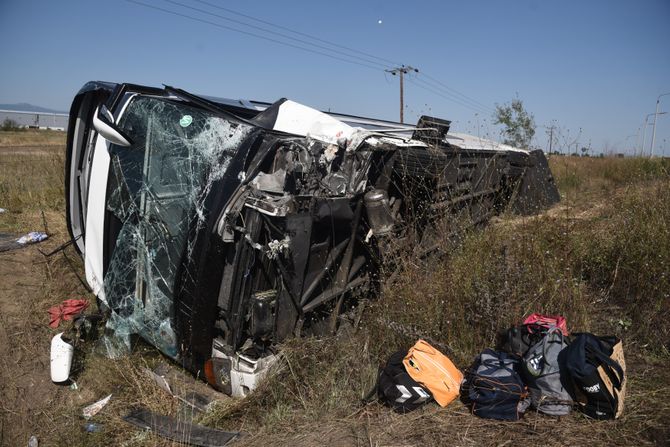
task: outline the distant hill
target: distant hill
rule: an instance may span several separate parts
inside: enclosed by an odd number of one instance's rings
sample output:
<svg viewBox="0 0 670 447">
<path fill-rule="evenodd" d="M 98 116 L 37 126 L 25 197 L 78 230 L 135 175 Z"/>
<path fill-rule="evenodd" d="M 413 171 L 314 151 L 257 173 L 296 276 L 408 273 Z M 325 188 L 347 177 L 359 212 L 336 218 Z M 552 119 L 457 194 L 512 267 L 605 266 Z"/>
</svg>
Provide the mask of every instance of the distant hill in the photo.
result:
<svg viewBox="0 0 670 447">
<path fill-rule="evenodd" d="M 53 113 L 67 113 L 69 112 L 50 109 L 26 103 L 19 103 L 15 104 L 0 104 L 0 110 L 9 110 L 30 112 Z"/>
</svg>

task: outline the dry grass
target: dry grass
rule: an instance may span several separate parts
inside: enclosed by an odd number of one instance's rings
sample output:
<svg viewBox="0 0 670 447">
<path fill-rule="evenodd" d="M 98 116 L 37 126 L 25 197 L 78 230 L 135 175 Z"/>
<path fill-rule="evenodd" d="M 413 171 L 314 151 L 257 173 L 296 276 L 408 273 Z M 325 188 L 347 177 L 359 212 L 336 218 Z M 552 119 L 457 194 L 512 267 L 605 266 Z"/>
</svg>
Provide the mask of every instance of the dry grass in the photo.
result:
<svg viewBox="0 0 670 447">
<path fill-rule="evenodd" d="M 18 130 L 0 131 L 0 148 L 9 147 L 21 147 L 25 146 L 32 147 L 59 146 L 64 147 L 66 141 L 67 133 L 63 131 L 51 130 L 22 129 Z"/>
<path fill-rule="evenodd" d="M 9 152 L 9 150 L 0 148 L 0 207 L 8 210 L 17 222 L 16 228 L 21 223 L 20 214 L 26 211 L 47 210 L 62 213 L 65 207 L 64 198 L 64 152 L 62 147 L 51 149 L 45 149 L 24 153 Z"/>
<path fill-rule="evenodd" d="M 367 305 L 359 329 L 332 338 L 291 340 L 283 348 L 282 368 L 249 397 L 236 401 L 225 401 L 197 420 L 207 425 L 248 433 L 239 445 L 512 445 L 516 444 L 569 445 L 664 445 L 668 439 L 670 375 L 667 370 L 670 341 L 668 330 L 670 251 L 670 182 L 666 160 L 551 158 L 550 162 L 564 201 L 541 217 L 523 218 L 508 215 L 482 230 L 464 232 L 458 241 L 444 239 L 442 251 L 448 255 L 427 261 L 405 255 L 392 278 L 384 281 L 381 299 Z M 616 334 L 624 338 L 630 383 L 624 416 L 616 421 L 593 422 L 575 413 L 560 419 L 531 414 L 518 423 L 504 423 L 474 418 L 459 401 L 442 410 L 433 403 L 409 415 L 398 415 L 376 403 L 362 404 L 361 399 L 372 386 L 378 367 L 392 351 L 408 347 L 420 334 L 441 342 L 459 367 L 466 367 L 476 353 L 495 343 L 496 333 L 534 310 L 565 314 L 572 329 Z M 21 303 L 0 311 L 1 335 L 6 341 L 0 378 L 1 444 L 22 445 L 35 433 L 43 445 L 177 445 L 132 428 L 120 418 L 133 405 L 142 404 L 162 414 L 187 418 L 180 406 L 143 375 L 141 368 L 162 359 L 152 348 L 139 343 L 130 358 L 113 361 L 97 355 L 91 345 L 82 346 L 74 376 L 80 389 L 59 388 L 48 381 L 48 343 L 54 332 L 46 326 L 46 308 L 66 298 L 86 296 L 68 262 L 60 256 L 45 261 L 33 247 L 2 258 L 3 274 L 2 304 Z M 36 154 L 0 154 L 0 206 L 11 210 L 0 217 L 2 231 L 27 231 L 41 228 L 43 209 L 53 237 L 44 249 L 66 240 L 62 195 L 63 156 Z M 82 407 L 113 392 L 112 402 L 93 420 L 103 425 L 103 433 L 85 433 L 80 415 Z M 80 275 L 81 265 L 73 251 L 67 251 Z"/>
</svg>

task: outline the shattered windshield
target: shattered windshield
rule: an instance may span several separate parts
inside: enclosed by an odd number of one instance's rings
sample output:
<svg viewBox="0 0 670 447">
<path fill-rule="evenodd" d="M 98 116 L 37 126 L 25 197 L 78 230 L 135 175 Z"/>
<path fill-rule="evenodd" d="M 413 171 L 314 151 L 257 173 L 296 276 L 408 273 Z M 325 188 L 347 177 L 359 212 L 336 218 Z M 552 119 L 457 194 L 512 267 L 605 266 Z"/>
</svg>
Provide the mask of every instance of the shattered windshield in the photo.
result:
<svg viewBox="0 0 670 447">
<path fill-rule="evenodd" d="M 163 98 L 136 95 L 130 101 L 118 124 L 131 137 L 133 144 L 129 147 L 110 145 L 111 161 L 107 189 L 108 228 L 116 235 L 104 280 L 105 297 L 112 312 L 107 327 L 106 348 L 109 356 L 116 356 L 129 346 L 129 335 L 139 334 L 171 357 L 177 357 L 177 342 L 174 330 L 174 298 L 180 261 L 191 254 L 190 230 L 204 223 L 206 211 L 204 201 L 214 182 L 223 176 L 243 139 L 252 127 L 231 122 L 195 107 Z"/>
</svg>

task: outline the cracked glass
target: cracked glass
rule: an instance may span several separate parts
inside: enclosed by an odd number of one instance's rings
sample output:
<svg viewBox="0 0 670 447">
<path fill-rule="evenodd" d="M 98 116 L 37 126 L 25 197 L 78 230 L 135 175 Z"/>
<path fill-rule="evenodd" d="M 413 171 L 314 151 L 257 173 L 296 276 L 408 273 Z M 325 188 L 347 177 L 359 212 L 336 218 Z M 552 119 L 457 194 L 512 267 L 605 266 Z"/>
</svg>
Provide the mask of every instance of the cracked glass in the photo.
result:
<svg viewBox="0 0 670 447">
<path fill-rule="evenodd" d="M 110 146 L 111 162 L 107 188 L 106 208 L 110 215 L 108 225 L 118 232 L 104 280 L 105 297 L 111 312 L 103 342 L 107 356 L 117 357 L 130 349 L 130 335 L 138 334 L 172 358 L 178 358 L 177 338 L 174 329 L 174 302 L 178 271 L 192 251 L 192 242 L 189 238 L 205 221 L 207 212 L 204 202 L 214 183 L 224 175 L 241 142 L 252 128 L 246 125 L 231 122 L 185 103 L 162 98 L 138 95 L 131 99 L 118 125 L 134 141 L 130 147 Z"/>
</svg>

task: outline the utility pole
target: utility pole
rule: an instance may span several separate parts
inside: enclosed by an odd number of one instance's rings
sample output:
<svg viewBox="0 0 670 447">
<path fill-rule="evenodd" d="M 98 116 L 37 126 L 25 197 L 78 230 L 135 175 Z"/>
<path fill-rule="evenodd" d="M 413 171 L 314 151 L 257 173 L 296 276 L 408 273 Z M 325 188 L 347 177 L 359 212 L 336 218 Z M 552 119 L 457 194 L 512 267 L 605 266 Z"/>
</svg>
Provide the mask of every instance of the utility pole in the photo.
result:
<svg viewBox="0 0 670 447">
<path fill-rule="evenodd" d="M 650 113 L 645 116 L 645 119 L 642 128 L 643 135 L 642 142 L 642 146 L 640 150 L 640 156 L 644 156 L 644 152 L 646 139 L 646 130 L 648 123 L 648 118 L 653 115 L 654 115 L 654 113 Z"/>
<path fill-rule="evenodd" d="M 624 140 L 624 150 L 626 150 L 628 148 L 627 143 L 629 138 L 637 136 L 635 135 L 637 134 L 632 134 L 627 136 L 626 136 Z M 639 131 L 638 134 L 636 135 L 639 135 Z"/>
<path fill-rule="evenodd" d="M 651 150 L 650 156 L 653 157 L 655 140 L 656 126 L 656 122 L 659 114 L 659 110 L 660 98 L 663 96 L 670 95 L 670 91 L 669 93 L 665 93 L 658 96 L 657 98 L 655 115 L 652 135 Z"/>
<path fill-rule="evenodd" d="M 553 132 L 556 127 L 555 123 L 550 126 L 539 126 L 546 129 L 547 129 L 549 134 L 549 154 L 552 154 L 553 142 Z"/>
<path fill-rule="evenodd" d="M 634 155 L 639 147 L 639 140 L 641 127 L 640 126 L 637 130 L 635 147 L 634 148 L 633 153 Z"/>
<path fill-rule="evenodd" d="M 397 67 L 389 70 L 384 70 L 393 75 L 399 75 L 400 79 L 400 123 L 404 123 L 404 75 L 411 71 L 417 72 L 420 71 L 416 68 L 409 66 L 402 65 L 401 67 Z"/>
<path fill-rule="evenodd" d="M 646 130 L 647 126 L 652 123 L 648 123 L 648 118 L 654 115 L 654 118 L 655 122 L 658 117 L 658 115 L 663 115 L 667 113 L 668 112 L 660 112 L 656 111 L 655 113 L 651 113 L 647 115 L 646 115 L 643 126 L 643 139 L 641 151 L 640 155 L 644 157 L 644 149 L 646 138 Z M 654 155 L 653 154 L 653 143 L 652 141 L 652 146 L 650 149 L 650 156 Z"/>
</svg>

